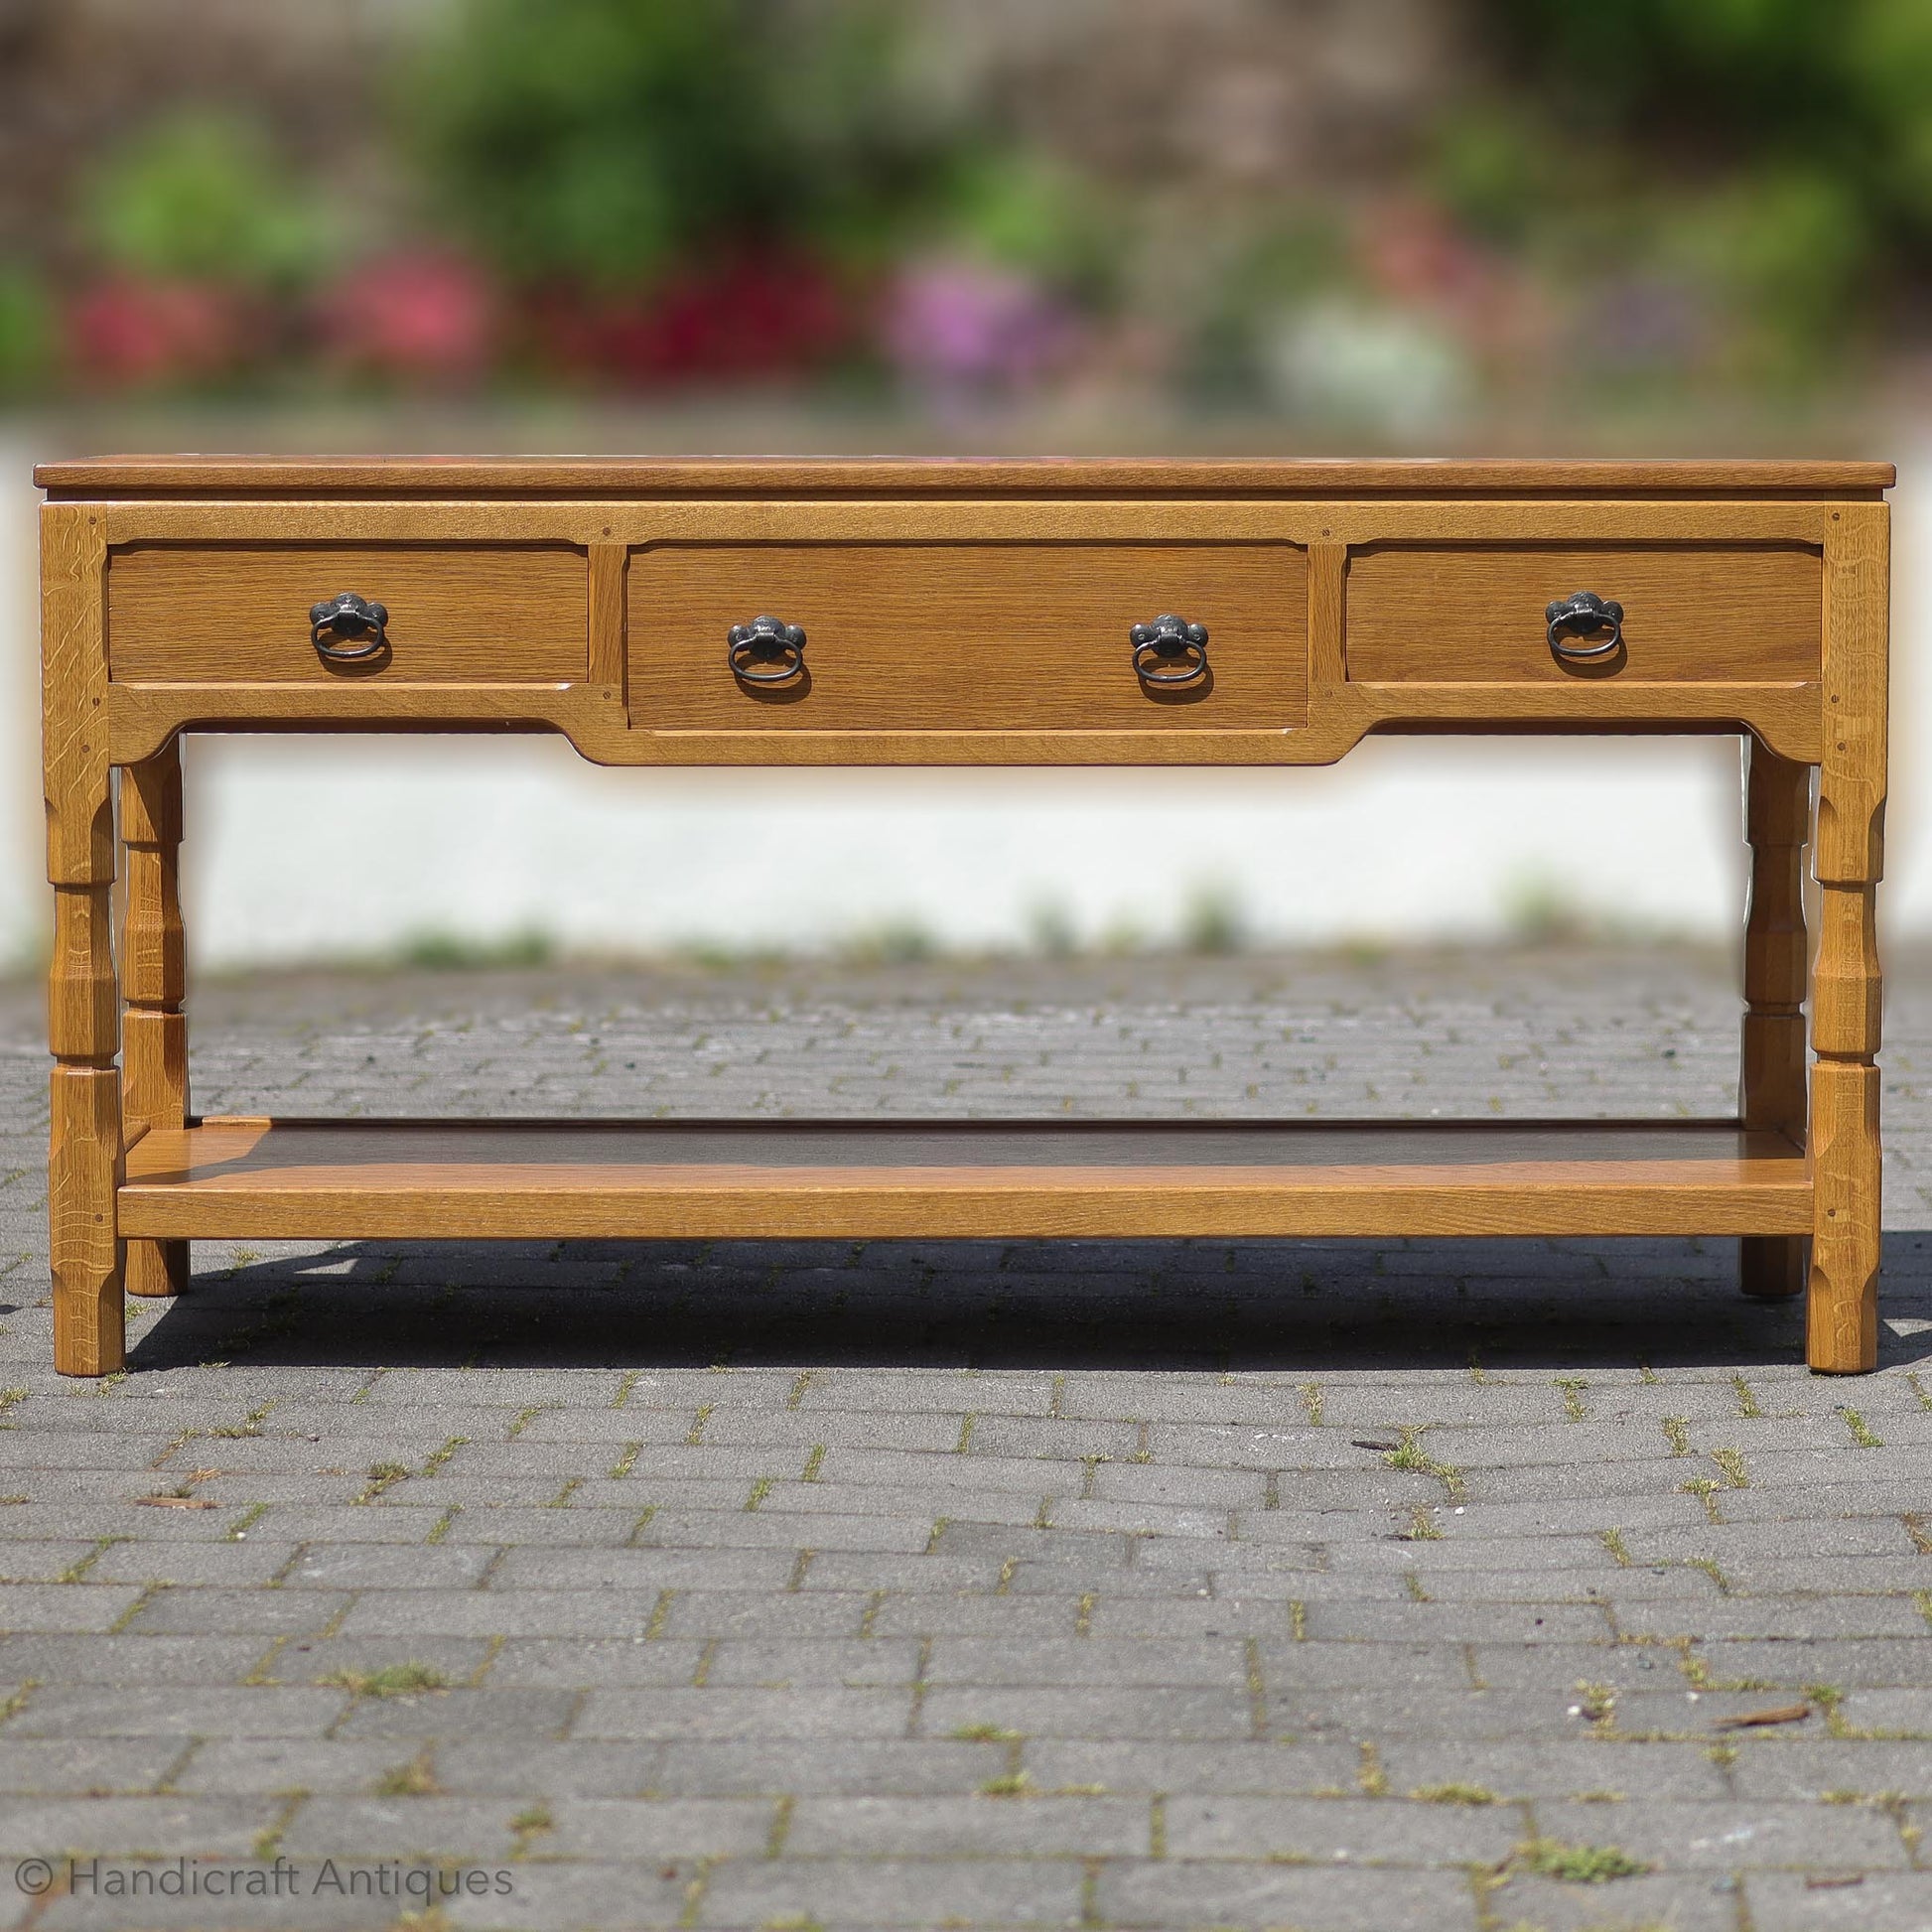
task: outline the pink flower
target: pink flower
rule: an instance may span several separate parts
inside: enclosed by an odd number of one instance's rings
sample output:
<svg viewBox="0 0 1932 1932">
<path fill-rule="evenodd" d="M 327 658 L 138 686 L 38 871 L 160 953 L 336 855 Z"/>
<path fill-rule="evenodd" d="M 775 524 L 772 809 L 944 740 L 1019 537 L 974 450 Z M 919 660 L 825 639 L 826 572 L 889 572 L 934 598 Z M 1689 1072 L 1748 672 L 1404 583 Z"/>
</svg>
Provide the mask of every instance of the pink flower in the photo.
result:
<svg viewBox="0 0 1932 1932">
<path fill-rule="evenodd" d="M 491 289 L 477 268 L 459 258 L 435 254 L 396 254 L 366 262 L 332 287 L 316 309 L 316 328 L 326 358 L 356 371 L 410 382 L 461 384 L 479 379 L 488 368 L 497 336 L 497 306 Z"/>
<path fill-rule="evenodd" d="M 921 384 L 942 389 L 1010 389 L 1035 384 L 1068 362 L 1079 342 L 1080 328 L 1072 312 L 1033 280 L 1015 272 L 961 259 L 941 258 L 906 268 L 889 293 L 881 325 L 885 349 L 902 374 Z"/>
<path fill-rule="evenodd" d="M 69 352 L 82 376 L 110 387 L 150 387 L 209 380 L 230 373 L 242 359 L 249 331 L 246 305 L 236 291 L 207 281 L 128 276 L 111 276 L 84 286 L 69 301 L 67 318 Z"/>
</svg>

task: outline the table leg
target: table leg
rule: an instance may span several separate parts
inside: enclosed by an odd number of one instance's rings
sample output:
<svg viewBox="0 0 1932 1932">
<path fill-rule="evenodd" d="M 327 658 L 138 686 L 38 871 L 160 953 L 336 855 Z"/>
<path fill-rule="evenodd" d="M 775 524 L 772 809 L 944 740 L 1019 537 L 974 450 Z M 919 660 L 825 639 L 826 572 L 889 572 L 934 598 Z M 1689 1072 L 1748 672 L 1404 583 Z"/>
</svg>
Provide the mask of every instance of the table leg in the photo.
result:
<svg viewBox="0 0 1932 1932">
<path fill-rule="evenodd" d="M 1875 894 L 1881 873 L 1886 770 L 1886 712 L 1889 534 L 1887 506 L 1860 504 L 1832 510 L 1824 549 L 1825 597 L 1823 743 L 1814 851 L 1820 893 L 1819 941 L 1812 982 L 1813 1090 L 1811 1136 L 1816 1207 L 1808 1307 L 1808 1362 L 1817 1371 L 1869 1371 L 1876 1363 L 1881 1191 L 1878 1069 L 1882 992 L 1875 934 Z"/>
<path fill-rule="evenodd" d="M 121 837 L 126 856 L 126 892 L 123 919 L 122 971 L 123 991 L 122 1038 L 124 1139 L 130 1143 L 145 1131 L 182 1129 L 186 1123 L 188 1080 L 184 935 L 179 897 L 179 851 L 182 834 L 182 775 L 178 738 L 150 759 L 123 769 L 120 794 Z M 184 1240 L 133 1239 L 126 1243 L 126 1293 L 162 1298 L 180 1293 L 190 1277 L 189 1244 Z"/>
<path fill-rule="evenodd" d="M 1804 1003 L 1808 969 L 1802 867 L 1803 852 L 1810 835 L 1811 767 L 1777 756 L 1757 740 L 1744 740 L 1746 767 L 1746 835 L 1750 850 L 1749 897 L 1744 940 L 1744 1013 L 1741 1039 L 1740 1115 L 1745 1128 L 1781 1132 L 1803 1145 L 1808 1114 Z M 1809 1238 L 1801 1236 L 1745 1236 L 1741 1242 L 1741 1288 L 1753 1299 L 1783 1299 L 1803 1292 L 1809 1268 Z"/>
<path fill-rule="evenodd" d="M 50 1044 L 57 1064 L 52 1075 L 49 1191 L 56 1366 L 64 1374 L 98 1375 L 120 1368 L 125 1354 L 122 1256 L 116 1230 L 116 1193 L 122 1174 L 118 993 L 111 938 L 111 897 L 116 856 L 105 709 L 107 670 L 102 613 L 106 548 L 98 510 L 82 505 L 48 505 L 42 510 L 44 757 L 49 878 L 55 889 L 55 921 L 49 1004 Z"/>
</svg>

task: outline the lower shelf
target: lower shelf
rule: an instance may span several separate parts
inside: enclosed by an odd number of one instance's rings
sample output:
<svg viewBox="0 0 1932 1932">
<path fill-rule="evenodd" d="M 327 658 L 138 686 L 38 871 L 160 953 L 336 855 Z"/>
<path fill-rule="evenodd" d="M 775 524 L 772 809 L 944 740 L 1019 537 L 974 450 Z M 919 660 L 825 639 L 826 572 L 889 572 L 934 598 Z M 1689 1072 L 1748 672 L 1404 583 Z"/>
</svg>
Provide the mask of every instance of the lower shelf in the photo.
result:
<svg viewBox="0 0 1932 1932">
<path fill-rule="evenodd" d="M 146 1135 L 130 1149 L 117 1216 L 122 1235 L 158 1238 L 931 1238 L 1809 1234 L 1813 1187 L 1804 1154 L 1780 1134 L 1741 1132 L 1734 1123 L 810 1122 L 781 1120 L 629 1123 L 383 1122 L 228 1118 Z"/>
</svg>

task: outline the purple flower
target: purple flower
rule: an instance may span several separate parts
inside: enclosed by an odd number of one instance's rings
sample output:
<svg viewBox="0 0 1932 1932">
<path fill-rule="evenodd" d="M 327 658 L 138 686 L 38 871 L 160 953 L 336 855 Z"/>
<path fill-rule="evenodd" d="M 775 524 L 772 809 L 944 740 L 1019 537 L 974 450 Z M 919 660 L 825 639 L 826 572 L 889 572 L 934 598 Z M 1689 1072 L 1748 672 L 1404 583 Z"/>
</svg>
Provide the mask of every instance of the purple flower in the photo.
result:
<svg viewBox="0 0 1932 1932">
<path fill-rule="evenodd" d="M 888 291 L 882 321 L 883 345 L 892 362 L 909 380 L 940 390 L 1006 390 L 1035 384 L 1067 364 L 1081 338 L 1079 323 L 1072 310 L 1032 279 L 1012 271 L 960 258 L 936 258 L 904 268 Z"/>
</svg>

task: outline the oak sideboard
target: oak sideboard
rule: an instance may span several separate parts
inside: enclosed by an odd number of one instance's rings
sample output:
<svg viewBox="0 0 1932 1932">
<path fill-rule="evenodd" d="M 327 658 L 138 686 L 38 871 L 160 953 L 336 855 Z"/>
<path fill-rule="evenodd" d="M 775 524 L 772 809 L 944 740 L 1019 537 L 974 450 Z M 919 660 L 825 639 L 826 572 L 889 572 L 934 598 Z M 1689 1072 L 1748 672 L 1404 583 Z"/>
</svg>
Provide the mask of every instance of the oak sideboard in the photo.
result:
<svg viewBox="0 0 1932 1932">
<path fill-rule="evenodd" d="M 50 1202 L 57 1367 L 97 1376 L 123 1364 L 124 1297 L 179 1293 L 193 1239 L 1687 1235 L 1739 1238 L 1744 1293 L 1808 1297 L 1808 1362 L 1830 1372 L 1873 1367 L 1880 1250 L 1878 885 L 1885 790 L 1889 466 L 1869 463 L 278 460 L 177 457 L 56 463 L 40 467 L 48 871 L 54 887 Z M 1676 1122 L 1173 1122 L 676 1120 L 605 1124 L 201 1118 L 190 1107 L 179 864 L 183 737 L 187 732 L 560 732 L 588 759 L 609 765 L 1323 765 L 1373 732 L 1733 734 L 1746 746 L 1748 871 L 1737 1117 Z"/>
</svg>

